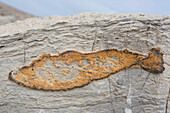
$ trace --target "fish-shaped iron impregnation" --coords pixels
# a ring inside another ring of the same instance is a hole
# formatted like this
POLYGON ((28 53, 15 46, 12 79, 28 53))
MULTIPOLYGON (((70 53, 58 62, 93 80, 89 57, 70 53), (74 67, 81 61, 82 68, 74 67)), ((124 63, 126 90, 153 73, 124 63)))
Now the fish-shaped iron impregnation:
POLYGON ((155 48, 151 49, 147 56, 134 52, 130 52, 128 49, 120 51, 116 49, 108 49, 90 53, 83 53, 76 51, 70 50, 72 51, 66 51, 55 56, 51 56, 50 54, 45 54, 41 56, 41 57, 34 60, 30 65, 21 67, 16 71, 11 71, 9 75, 9 79, 14 81, 19 84, 27 87, 42 90, 67 90, 84 86, 90 83, 95 80, 98 80, 106 78, 121 71, 133 68, 140 68, 145 70, 151 73, 158 74, 163 72, 164 71, 163 62, 163 54, 160 49, 161 48, 155 48))

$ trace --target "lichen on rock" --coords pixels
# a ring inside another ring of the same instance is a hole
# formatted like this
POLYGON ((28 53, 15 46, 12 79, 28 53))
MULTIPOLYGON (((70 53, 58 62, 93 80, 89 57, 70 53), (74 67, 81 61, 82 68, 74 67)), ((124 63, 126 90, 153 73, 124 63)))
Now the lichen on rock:
POLYGON ((106 78, 121 71, 126 70, 132 68, 141 68, 152 73, 158 74, 163 72, 164 71, 163 62, 163 54, 160 50, 160 48, 153 48, 149 54, 145 58, 142 54, 134 53, 136 52, 133 53, 127 50, 119 51, 116 49, 110 49, 89 53, 83 53, 76 51, 67 51, 60 54, 56 56, 52 56, 49 54, 45 54, 43 55, 39 58, 34 60, 30 65, 21 67, 17 73, 14 73, 10 72, 9 77, 9 79, 14 81, 19 84, 27 87, 35 89, 50 90, 67 90, 81 87, 86 85, 90 83, 95 80, 98 80, 106 78))

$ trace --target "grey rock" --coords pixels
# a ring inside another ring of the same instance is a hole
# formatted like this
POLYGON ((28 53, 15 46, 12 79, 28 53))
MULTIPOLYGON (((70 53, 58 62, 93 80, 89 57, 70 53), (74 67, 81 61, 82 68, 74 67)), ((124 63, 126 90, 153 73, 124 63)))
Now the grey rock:
POLYGON ((0 2, 0 25, 2 25, 14 22, 18 20, 22 20, 26 18, 35 17, 33 15, 26 13, 12 7, 0 2))
POLYGON ((0 27, 0 113, 25 113, 29 112, 42 113, 65 112, 74 113, 99 113, 97 112, 106 113, 170 113, 170 96, 168 98, 170 86, 170 16, 163 16, 135 14, 131 15, 127 14, 109 14, 87 13, 77 15, 61 17, 56 16, 41 18, 32 18, 5 25, 0 27), (7 79, 10 71, 29 64, 41 55, 45 53, 49 53, 56 56, 57 54, 67 50, 74 50, 85 53, 111 48, 116 48, 120 50, 125 49, 145 54, 153 47, 160 47, 164 54, 164 63, 165 71, 160 74, 153 74, 141 69, 132 69, 120 72, 108 78, 102 80, 94 81, 90 84, 83 87, 67 91, 43 91, 30 89, 19 85, 7 79))

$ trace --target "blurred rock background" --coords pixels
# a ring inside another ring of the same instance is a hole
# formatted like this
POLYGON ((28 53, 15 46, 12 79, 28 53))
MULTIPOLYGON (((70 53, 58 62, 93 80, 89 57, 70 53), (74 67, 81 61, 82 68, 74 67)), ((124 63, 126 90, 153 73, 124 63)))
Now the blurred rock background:
POLYGON ((33 15, 23 12, 12 7, 0 2, 0 25, 2 25, 17 21, 18 20, 22 20, 26 18, 35 17, 33 15))

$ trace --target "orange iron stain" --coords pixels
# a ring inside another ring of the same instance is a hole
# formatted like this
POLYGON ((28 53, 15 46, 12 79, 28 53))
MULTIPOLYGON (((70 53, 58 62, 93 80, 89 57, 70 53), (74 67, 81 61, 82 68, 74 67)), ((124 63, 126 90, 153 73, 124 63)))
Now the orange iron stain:
POLYGON ((19 84, 30 88, 42 90, 52 90, 57 91, 64 90, 68 90, 84 86, 96 80, 100 80, 108 77, 121 71, 133 68, 138 68, 143 69, 151 73, 158 74, 163 72, 164 70, 163 63, 164 65, 163 58, 163 54, 160 49, 161 48, 155 48, 151 49, 147 56, 134 52, 130 52, 129 50, 124 50, 120 51, 116 49, 108 49, 90 53, 83 53, 76 51, 66 51, 55 56, 51 56, 50 54, 45 54, 40 57, 41 58, 36 59, 30 64, 26 66, 19 68, 17 72, 11 71, 9 75, 9 79, 14 81, 19 84))

